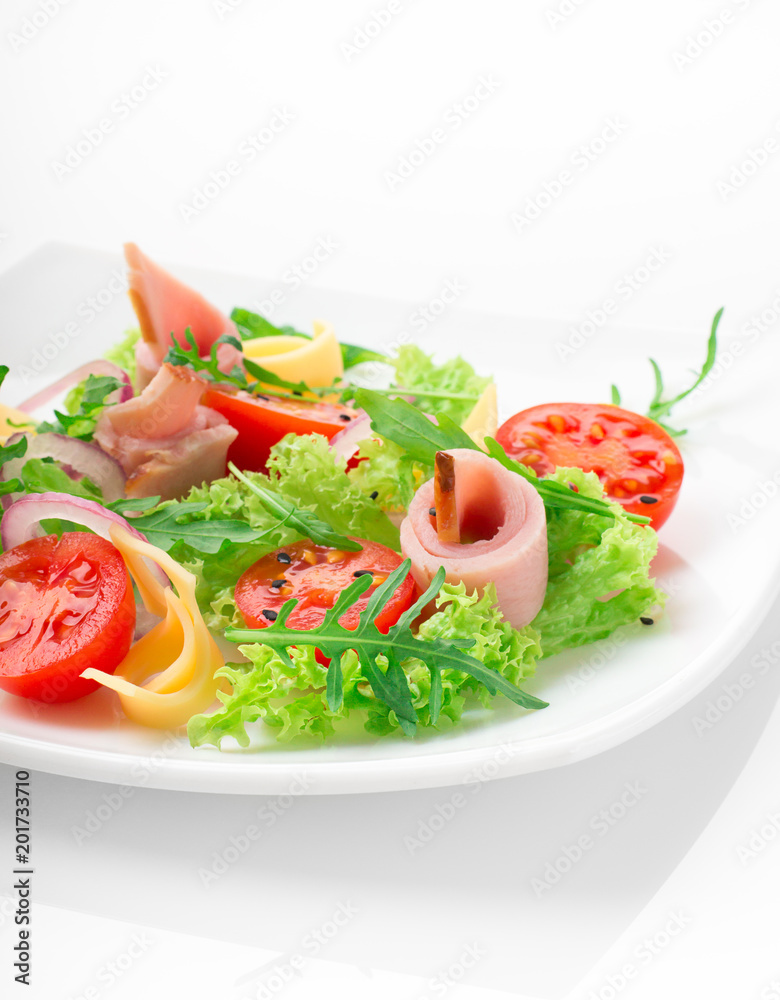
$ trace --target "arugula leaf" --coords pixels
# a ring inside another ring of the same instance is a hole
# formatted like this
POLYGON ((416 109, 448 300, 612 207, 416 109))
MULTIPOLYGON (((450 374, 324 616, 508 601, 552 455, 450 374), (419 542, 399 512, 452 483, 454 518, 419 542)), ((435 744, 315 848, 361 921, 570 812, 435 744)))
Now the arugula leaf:
POLYGON ((101 376, 89 375, 83 384, 83 393, 77 411, 73 414, 55 411, 56 422, 44 422, 38 426, 38 431, 58 433, 88 441, 92 439, 98 419, 107 405, 113 405, 106 402, 108 396, 123 386, 124 382, 112 376, 101 376))
POLYGON ((103 504, 106 508, 120 514, 131 512, 145 511, 158 506, 161 502, 161 496, 153 496, 149 497, 127 498, 121 498, 115 501, 103 504))
POLYGON ((0 365, 0 388, 1 388, 5 379, 8 374, 10 369, 7 365, 0 365))
MULTIPOLYGON (((291 326, 283 326, 277 327, 264 317, 251 311, 239 308, 234 308, 231 314, 231 319, 236 323, 242 340, 285 335, 298 337, 309 340, 313 339, 310 335, 302 332, 291 326)), ((366 361, 378 361, 390 363, 388 356, 376 351, 356 345, 340 342, 343 364, 345 370, 366 361)))
POLYGON ((433 466, 436 452, 456 448, 467 448, 476 449, 476 445, 465 431, 447 416, 438 417, 438 424, 434 423, 421 411, 406 400, 388 398, 371 390, 361 388, 354 393, 357 404, 369 414, 373 428, 383 437, 393 441, 405 449, 410 457, 433 466))
POLYGON ((429 588, 384 635, 378 630, 375 619, 411 569, 411 561, 407 559, 374 591, 354 630, 343 627, 338 620, 371 586, 370 576, 359 577, 343 590, 318 627, 308 630, 290 629, 286 623, 297 602, 294 598, 284 603, 274 623, 263 629, 228 628, 225 633, 226 639, 238 643, 255 642, 273 649, 292 670, 294 665, 289 653, 290 647, 313 646, 331 659, 325 691, 330 711, 338 711, 343 701, 342 655, 353 651, 357 654, 362 675, 370 684, 376 698, 394 712, 404 732, 412 736, 416 730, 417 718, 408 681, 402 665, 405 660, 416 658, 424 662, 431 673, 431 685, 428 701, 432 722, 436 721, 440 708, 441 670, 456 670, 471 676, 492 694, 501 693, 521 707, 535 709, 547 708, 547 703, 527 693, 465 651, 476 643, 474 638, 460 638, 457 646, 441 637, 421 639, 412 634, 411 624, 424 606, 441 590, 445 575, 444 567, 440 567, 429 588), (380 657, 387 665, 384 670, 380 657))
POLYGON ((223 335, 213 344, 208 358, 201 358, 191 330, 188 326, 184 335, 190 348, 177 344, 171 345, 164 360, 172 365, 189 367, 208 381, 217 384, 232 384, 249 393, 270 394, 261 382, 267 385, 273 385, 286 390, 285 396, 311 391, 304 382, 293 383, 285 380, 248 359, 243 360, 244 368, 259 381, 250 383, 242 369, 237 364, 228 374, 220 369, 217 357, 217 348, 220 343, 227 343, 241 350, 241 343, 234 337, 228 334, 223 335))
MULTIPOLYGON (((494 438, 486 437, 485 444, 488 454, 509 470, 521 476, 534 485, 542 498, 547 509, 571 510, 595 514, 611 519, 615 518, 614 507, 604 500, 586 496, 551 478, 540 479, 527 467, 508 456, 503 447, 494 438)), ((625 516, 630 522, 638 524, 650 524, 650 519, 645 516, 631 514, 626 512, 625 516)))
MULTIPOLYGON (((445 415, 437 417, 438 424, 434 424, 418 409, 404 400, 392 400, 366 389, 360 389, 356 394, 357 403, 370 415, 373 428, 382 436, 405 448, 409 456, 428 465, 434 465, 436 451, 457 448, 480 449, 466 432, 445 415)), ((488 436, 485 442, 489 455, 509 470, 523 477, 535 487, 548 507, 579 510, 614 518, 614 512, 605 501, 582 496, 563 485, 547 479, 538 479, 534 472, 508 456, 500 444, 488 436)), ((626 515, 635 523, 648 524, 650 519, 637 515, 626 515)))
POLYGON ((263 383, 263 389, 256 383, 252 383, 250 387, 250 391, 257 391, 264 392, 267 385, 273 385, 288 390, 294 394, 300 394, 309 391, 313 391, 302 381, 295 383, 285 380, 269 370, 260 366, 250 359, 244 358, 243 364, 247 372, 254 376, 259 382, 263 383))
POLYGON ((373 361, 385 363, 390 363, 390 358, 383 353, 356 345, 340 342, 344 369, 347 370, 355 366, 364 362, 373 361))
MULTIPOLYGON (((705 359, 692 385, 687 389, 668 400, 663 400, 664 388, 664 382, 660 367, 654 358, 649 359, 654 375, 654 394, 647 410, 646 415, 655 421, 673 436, 683 436, 688 431, 674 429, 663 422, 663 418, 667 417, 675 405, 688 396, 705 380, 715 364, 717 348, 717 331, 724 310, 722 306, 716 313, 712 321, 705 359)), ((613 384, 612 389, 612 403, 620 406, 620 392, 613 384)))
MULTIPOLYGON (((198 552, 209 554, 218 553, 224 542, 243 544, 255 541, 261 535, 245 521, 237 519, 213 520, 191 520, 182 522, 181 518, 199 513, 210 505, 204 502, 173 501, 150 512, 129 519, 129 523, 143 533, 150 543, 166 551, 171 550, 176 543, 183 542, 198 552)), ((119 500, 107 506, 119 514, 148 509, 149 505, 159 503, 160 497, 119 500)))
POLYGON ((231 318, 238 328, 241 339, 246 340, 267 337, 286 335, 299 337, 303 339, 313 339, 310 335, 297 330, 291 326, 285 326, 277 327, 264 317, 249 310, 238 308, 234 308, 231 313, 231 318))
POLYGON ((255 494, 269 511, 280 519, 280 523, 272 527, 274 531, 281 525, 286 525, 318 544, 334 547, 347 551, 362 551, 362 546, 354 540, 339 534, 328 524, 310 511, 298 507, 282 495, 265 488, 247 478, 233 463, 229 461, 228 469, 255 494))

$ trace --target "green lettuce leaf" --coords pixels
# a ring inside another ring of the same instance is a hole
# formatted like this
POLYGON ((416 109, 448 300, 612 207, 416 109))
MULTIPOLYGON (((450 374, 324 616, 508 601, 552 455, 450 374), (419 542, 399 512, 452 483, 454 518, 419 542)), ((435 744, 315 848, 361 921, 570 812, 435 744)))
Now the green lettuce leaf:
MULTIPOLYGON (((532 624, 540 633, 544 656, 604 638, 621 626, 634 622, 653 605, 663 605, 666 596, 656 586, 650 575, 650 563, 657 550, 658 537, 651 527, 630 523, 621 504, 609 503, 615 516, 613 521, 598 515, 571 510, 548 509, 549 580, 544 605, 532 624)), ((597 475, 574 468, 559 468, 550 478, 557 482, 574 485, 582 495, 603 499, 603 491, 597 475)))
POLYGON ((350 479, 346 472, 346 460, 335 455, 324 436, 315 434, 300 436, 289 434, 272 448, 268 466, 271 482, 278 491, 298 506, 311 510, 340 533, 374 541, 400 551, 399 530, 376 503, 350 479))
POLYGON ((104 358, 120 367, 130 376, 131 382, 135 385, 136 365, 136 346, 141 337, 140 329, 134 328, 126 331, 121 340, 105 351, 104 358))
MULTIPOLYGON (((288 435, 272 448, 268 463, 269 477, 254 472, 244 474, 260 486, 277 492, 297 506, 312 512, 341 534, 378 542, 396 550, 400 547, 398 530, 375 501, 347 478, 345 460, 334 455, 322 435, 288 435)), ((192 516, 200 520, 244 519, 257 533, 265 533, 262 540, 242 545, 225 545, 217 555, 209 556, 181 543, 172 553, 198 578, 197 597, 208 627, 218 630, 243 623, 232 596, 238 577, 264 554, 307 537, 287 525, 280 525, 279 519, 248 486, 232 476, 190 491, 186 500, 207 505, 192 516)))
MULTIPOLYGON (((548 510, 549 582, 544 606, 531 625, 519 632, 504 620, 496 604, 492 584, 481 598, 461 585, 445 585, 436 601, 437 611, 418 628, 420 639, 477 640, 467 651, 518 686, 533 675, 537 659, 608 636, 619 627, 633 623, 652 606, 664 604, 665 596, 650 577, 650 562, 657 549, 657 536, 651 528, 630 523, 616 503, 614 520, 573 510, 548 510)), ((249 742, 244 725, 261 718, 283 742, 306 736, 327 739, 346 730, 351 712, 373 736, 394 735, 400 727, 398 717, 362 683, 356 658, 347 654, 342 659, 345 703, 337 713, 328 708, 326 693, 327 670, 316 661, 311 647, 292 651, 293 668, 267 646, 256 644, 239 647, 249 663, 228 665, 219 673, 230 681, 232 692, 219 694, 223 706, 212 716, 195 716, 189 729, 192 745, 218 745, 224 736, 234 737, 243 747, 249 742)), ((472 678, 455 670, 442 671, 442 704, 435 730, 443 730, 456 725, 470 705, 491 705, 490 693, 472 678)), ((403 661, 419 726, 429 728, 430 671, 420 659, 403 661)), ((585 495, 600 498, 604 494, 596 475, 577 469, 558 469, 553 479, 574 486, 585 495)))
MULTIPOLYGON (((403 345, 398 349, 397 356, 392 362, 396 370, 395 384, 409 390, 436 391, 473 394, 478 399, 492 378, 478 376, 471 365, 459 356, 436 365, 431 357, 416 345, 403 345)), ((466 400, 436 399, 435 404, 428 400, 420 400, 420 408, 451 417, 457 423, 462 423, 474 407, 474 402, 466 400)))
MULTIPOLYGON (((131 379, 131 383, 135 384, 136 364, 135 350, 137 342, 141 337, 140 329, 127 330, 121 341, 105 351, 103 357, 125 370, 131 379)), ((86 379, 73 388, 65 397, 63 403, 65 412, 70 415, 75 415, 80 410, 86 385, 86 379)))
POLYGON ((21 482, 26 493, 36 493, 59 492, 94 501, 102 504, 103 500, 102 493, 99 487, 86 477, 74 479, 67 475, 60 465, 52 460, 34 458, 26 461, 21 471, 21 482))
POLYGON ((75 388, 81 390, 77 408, 72 412, 54 411, 55 421, 46 421, 38 425, 38 433, 49 432, 63 434, 86 441, 91 441, 99 418, 106 406, 111 404, 106 402, 109 396, 123 384, 112 376, 97 376, 90 374, 85 381, 75 388))
POLYGON ((376 436, 362 442, 356 457, 358 461, 357 465, 347 473, 349 478, 368 497, 375 493, 374 502, 384 510, 400 513, 405 513, 418 487, 433 476, 433 467, 412 459, 404 449, 396 443, 376 436))

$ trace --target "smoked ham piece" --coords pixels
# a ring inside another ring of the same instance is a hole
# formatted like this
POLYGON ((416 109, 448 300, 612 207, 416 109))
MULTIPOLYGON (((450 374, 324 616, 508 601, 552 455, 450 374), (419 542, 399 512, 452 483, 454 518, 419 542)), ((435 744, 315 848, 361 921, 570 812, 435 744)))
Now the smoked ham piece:
POLYGON ((222 415, 198 403, 206 385, 191 369, 163 364, 141 394, 123 403, 106 408, 99 418, 94 437, 101 448, 120 462, 127 477, 126 492, 128 496, 160 496, 164 499, 176 499, 186 494, 192 487, 225 476, 227 451, 238 434, 222 415))
POLYGON ((461 538, 461 543, 441 542, 437 534, 434 510, 434 481, 430 480, 421 486, 412 501, 400 530, 403 556, 411 559, 413 575, 420 589, 427 587, 440 566, 445 567, 447 583, 465 583, 468 592, 476 589, 481 593, 489 582, 495 584, 498 603, 505 618, 518 630, 530 623, 541 608, 545 596, 548 568, 547 537, 544 505, 536 489, 522 477, 504 468, 495 460, 481 452, 467 449, 453 449, 448 452, 454 459, 455 499, 461 538))
POLYGON ((149 258, 133 242, 124 245, 125 258, 128 266, 129 296, 141 330, 142 337, 136 349, 137 367, 137 389, 143 389, 155 374, 173 341, 186 347, 185 330, 190 327, 201 356, 207 356, 214 342, 224 333, 239 337, 233 321, 205 299, 202 295, 180 281, 149 258))

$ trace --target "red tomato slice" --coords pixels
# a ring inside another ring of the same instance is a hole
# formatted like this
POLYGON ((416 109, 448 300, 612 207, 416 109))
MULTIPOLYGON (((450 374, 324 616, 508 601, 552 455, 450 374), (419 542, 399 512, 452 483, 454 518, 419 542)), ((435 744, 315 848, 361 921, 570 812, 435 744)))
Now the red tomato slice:
POLYGON ((653 528, 658 529, 668 518, 676 503, 684 472, 682 457, 674 441, 659 425, 649 418, 610 404, 550 403, 529 408, 513 416, 499 428, 496 438, 510 456, 532 468, 541 476, 551 473, 556 466, 576 467, 597 473, 609 498, 622 504, 629 512, 650 517, 653 528))
POLYGON ((300 401, 254 395, 241 391, 234 392, 213 388, 207 390, 202 399, 203 404, 220 412, 238 432, 238 436, 228 450, 228 460, 233 462, 241 469, 264 472, 271 447, 290 432, 301 435, 319 432, 330 440, 356 416, 356 410, 343 405, 321 401, 300 401))
POLYGON ((133 640, 136 614, 132 583, 122 556, 112 544, 98 536, 83 532, 68 532, 58 539, 55 535, 32 539, 0 555, 0 688, 16 695, 51 703, 68 702, 98 689, 96 681, 81 679, 80 672, 91 666, 112 674, 127 653, 133 640))
MULTIPOLYGON (((288 625, 293 628, 309 630, 321 624, 327 610, 332 607, 340 593, 359 575, 372 573, 373 584, 339 620, 345 628, 355 629, 372 593, 401 563, 402 557, 382 544, 361 540, 363 551, 347 552, 306 541, 299 542, 264 556, 240 577, 235 590, 235 601, 248 626, 258 628, 270 625, 285 602, 293 597, 299 601, 288 618, 288 625)), ((413 602, 416 588, 410 572, 375 618, 378 629, 385 634, 413 602)), ((328 662, 317 650, 317 659, 324 664, 328 662)))

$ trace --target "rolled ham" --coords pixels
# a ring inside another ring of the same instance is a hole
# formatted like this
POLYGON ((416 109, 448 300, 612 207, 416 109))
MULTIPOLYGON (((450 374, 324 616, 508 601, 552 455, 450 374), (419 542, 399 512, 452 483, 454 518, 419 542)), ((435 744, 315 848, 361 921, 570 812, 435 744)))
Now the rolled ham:
POLYGON ((94 437, 102 449, 119 461, 127 477, 126 492, 128 496, 160 496, 164 499, 176 499, 187 493, 191 487, 225 476, 227 450, 238 434, 222 415, 199 403, 206 384, 189 368, 163 364, 142 393, 124 403, 106 408, 99 418, 94 437))
POLYGON ((495 586, 498 603, 505 618, 518 629, 530 623, 542 607, 547 584, 548 564, 546 521, 544 505, 536 489, 522 477, 502 467, 498 462, 481 452, 467 449, 451 449, 455 470, 455 499, 461 535, 461 543, 441 542, 437 536, 435 517, 428 512, 434 507, 434 482, 430 480, 421 486, 411 503, 400 530, 403 556, 411 559, 413 576, 421 588, 427 588, 440 566, 445 567, 447 583, 463 582, 469 591, 476 589, 481 593, 491 581, 495 586))
MULTIPOLYGON (((173 342, 186 346, 184 335, 187 328, 191 330, 200 355, 207 356, 212 346, 221 335, 228 334, 238 337, 237 329, 233 321, 194 290, 180 281, 149 258, 132 242, 123 247, 128 268, 129 296, 143 336, 136 348, 136 388, 140 391, 150 382, 173 342)), ((227 372, 230 368, 224 367, 220 358, 220 367, 227 372)))

